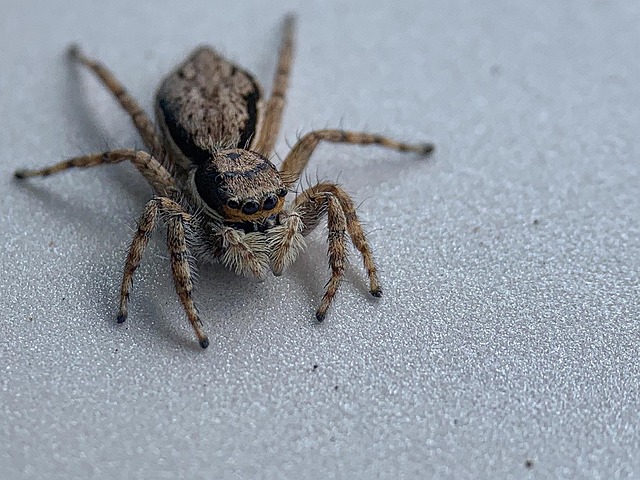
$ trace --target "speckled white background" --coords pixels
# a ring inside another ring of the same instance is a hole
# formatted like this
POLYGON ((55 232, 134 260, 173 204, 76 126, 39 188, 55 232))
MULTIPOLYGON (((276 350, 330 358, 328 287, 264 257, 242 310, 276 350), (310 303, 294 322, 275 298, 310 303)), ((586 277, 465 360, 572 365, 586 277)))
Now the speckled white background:
POLYGON ((120 0, 107 2, 4 2, 0 19, 0 190, 2 261, 0 316, 0 468, 2 478, 631 478, 640 476, 640 321, 640 174, 639 3, 635 1, 476 1, 336 2, 131 2, 120 0), (313 236, 305 256, 283 277, 256 284, 211 266, 202 268, 197 297, 212 344, 206 352, 199 349, 174 292, 162 235, 156 235, 134 285, 129 322, 119 327, 115 322, 121 268, 136 219, 151 191, 128 164, 19 183, 10 177, 16 167, 46 165, 69 156, 141 143, 125 115, 92 77, 68 64, 62 52, 70 41, 80 42, 86 52, 106 62, 149 112, 158 80, 196 44, 211 43, 270 85, 281 18, 289 9, 300 13, 299 43, 279 152, 282 156, 298 133, 329 125, 383 132, 402 139, 437 142, 439 152, 429 161, 374 148, 322 146, 311 161, 310 177, 338 178, 358 200, 383 274, 385 296, 379 303, 367 297, 365 277, 355 257, 335 306, 322 326, 312 320, 328 274, 322 233, 313 236))

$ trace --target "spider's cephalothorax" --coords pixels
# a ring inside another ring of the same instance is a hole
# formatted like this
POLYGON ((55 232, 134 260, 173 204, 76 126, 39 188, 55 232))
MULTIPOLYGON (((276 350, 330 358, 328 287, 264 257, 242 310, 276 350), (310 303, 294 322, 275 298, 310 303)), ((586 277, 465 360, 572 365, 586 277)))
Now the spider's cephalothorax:
POLYGON ((93 71, 130 115, 148 150, 120 149, 70 159, 42 169, 15 171, 16 178, 48 175, 75 167, 81 168, 130 160, 154 189, 156 196, 147 203, 130 246, 121 286, 118 322, 125 322, 133 274, 139 265, 151 234, 160 220, 167 224, 167 243, 176 290, 201 346, 206 349, 209 343, 192 297, 195 259, 216 261, 242 275, 263 277, 268 270, 278 276, 293 262, 304 247, 304 239, 326 216, 328 233, 328 255, 331 275, 316 314, 317 321, 322 321, 338 290, 347 261, 348 238, 360 253, 368 276, 370 293, 378 298, 382 292, 372 253, 357 215, 354 202, 341 186, 331 182, 320 182, 299 193, 289 204, 284 203, 287 193, 298 181, 317 145, 322 141, 365 145, 374 144, 404 152, 409 151, 428 156, 435 148, 429 143, 412 145, 369 133, 338 130, 315 130, 301 137, 278 168, 267 158, 272 154, 281 122, 293 53, 295 17, 287 15, 271 96, 264 100, 258 84, 251 75, 207 47, 198 48, 160 84, 156 97, 157 128, 126 90, 103 65, 83 55, 76 46, 70 48, 70 56, 93 71))
POLYGON ((283 211, 285 198, 287 191, 275 166, 263 156, 255 152, 238 149, 217 151, 209 161, 204 162, 190 171, 190 184, 193 196, 199 198, 206 208, 216 212, 223 218, 225 224, 246 231, 264 231, 276 225, 278 214, 283 211))

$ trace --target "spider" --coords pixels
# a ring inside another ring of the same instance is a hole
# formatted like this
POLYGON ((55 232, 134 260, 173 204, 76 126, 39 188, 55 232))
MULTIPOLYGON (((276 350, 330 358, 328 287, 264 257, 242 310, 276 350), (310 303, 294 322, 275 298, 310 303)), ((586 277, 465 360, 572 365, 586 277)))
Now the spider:
POLYGON ((146 204, 128 251, 120 292, 118 323, 126 321, 132 280, 152 233, 160 221, 167 226, 167 243, 176 291, 202 348, 210 344, 192 296, 196 260, 218 262, 240 275, 263 278, 269 270, 277 277, 293 263, 305 246, 305 238, 326 216, 328 232, 328 257, 331 275, 316 313, 317 321, 323 321, 343 278, 348 252, 348 236, 361 255, 368 276, 370 294, 380 298, 382 291, 375 263, 352 199, 339 184, 324 181, 307 188, 288 203, 284 199, 298 181, 320 141, 364 145, 373 144, 401 151, 428 155, 435 149, 432 143, 412 145, 374 134, 333 129, 312 131, 299 138, 278 169, 270 160, 280 126, 293 57, 296 17, 288 14, 285 19, 271 95, 264 100, 261 89, 251 74, 230 62, 209 47, 200 47, 162 81, 157 91, 155 105, 158 128, 109 70, 102 64, 84 55, 76 45, 69 48, 70 56, 95 74, 130 116, 148 151, 119 149, 69 159, 43 169, 15 171, 16 178, 44 176, 67 170, 130 161, 153 188, 155 196, 146 204))

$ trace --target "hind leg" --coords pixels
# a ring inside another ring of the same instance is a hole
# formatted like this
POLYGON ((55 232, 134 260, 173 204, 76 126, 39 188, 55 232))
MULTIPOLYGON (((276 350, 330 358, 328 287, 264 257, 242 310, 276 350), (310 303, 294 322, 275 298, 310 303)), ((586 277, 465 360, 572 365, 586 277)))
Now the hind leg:
POLYGON ((99 62, 86 56, 82 53, 77 45, 71 45, 68 51, 71 58, 87 67, 97 76, 102 83, 113 95, 123 108, 129 115, 136 128, 150 152, 157 158, 171 171, 172 165, 169 163, 164 163, 169 161, 165 153, 163 145, 154 124, 137 102, 127 91, 125 87, 116 79, 112 72, 99 62))
POLYGON ((267 103, 265 115, 259 134, 259 136, 251 147, 254 150, 268 157, 270 156, 274 147, 281 124, 282 115, 285 105, 285 97, 288 86, 294 51, 296 17, 292 15, 285 16, 283 34, 279 51, 279 56, 278 63, 274 77, 272 91, 267 103))

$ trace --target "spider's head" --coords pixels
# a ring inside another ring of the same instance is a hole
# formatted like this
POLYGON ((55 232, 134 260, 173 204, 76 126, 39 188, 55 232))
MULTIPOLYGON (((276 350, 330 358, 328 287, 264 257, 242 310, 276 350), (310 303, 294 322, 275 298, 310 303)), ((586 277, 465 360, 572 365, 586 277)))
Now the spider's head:
POLYGON ((198 166, 193 175, 193 183, 201 200, 211 209, 219 213, 228 223, 262 223, 280 213, 284 207, 284 201, 287 191, 276 168, 268 159, 257 153, 241 149, 230 149, 216 152, 210 160, 198 166))

